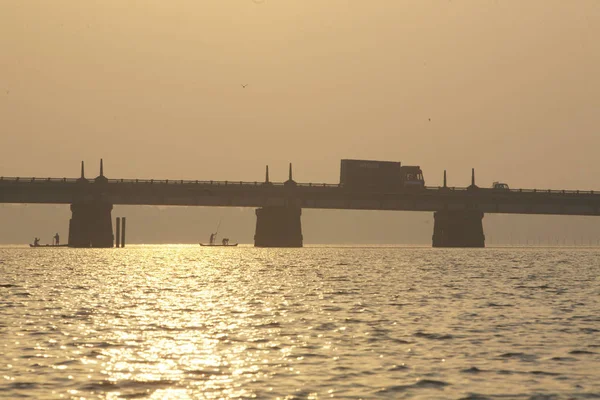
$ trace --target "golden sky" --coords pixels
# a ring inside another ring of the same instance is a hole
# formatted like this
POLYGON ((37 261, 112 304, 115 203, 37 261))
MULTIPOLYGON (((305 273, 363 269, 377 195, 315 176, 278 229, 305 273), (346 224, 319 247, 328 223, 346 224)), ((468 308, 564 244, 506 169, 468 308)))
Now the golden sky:
POLYGON ((294 162, 297 181, 338 182, 340 158, 382 159, 421 165, 428 185, 441 184, 443 169, 448 169, 449 185, 468 186, 471 166, 476 168, 480 187, 499 179, 517 187, 600 189, 600 44, 600 0, 373 0, 264 0, 261 4, 251 0, 117 0, 87 1, 65 0, 0 0, 0 176, 77 176, 81 159, 88 163, 89 176, 97 174, 97 159, 104 157, 106 174, 113 178, 140 178, 262 180, 264 165, 270 163, 272 180, 286 180, 288 162, 294 162))

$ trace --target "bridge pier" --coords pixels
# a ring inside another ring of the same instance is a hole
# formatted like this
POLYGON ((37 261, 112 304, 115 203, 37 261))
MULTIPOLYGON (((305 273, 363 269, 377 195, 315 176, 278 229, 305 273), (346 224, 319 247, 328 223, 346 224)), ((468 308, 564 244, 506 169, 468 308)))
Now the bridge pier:
POLYGON ((485 238, 482 221, 484 215, 483 212, 476 210, 442 210, 434 213, 434 230, 432 240, 433 247, 485 247, 485 238))
POLYGON ((301 228, 301 209, 297 207, 288 207, 282 206, 280 207, 265 207, 256 209, 256 213, 257 219, 254 240, 255 247, 303 247, 303 240, 301 228))
POLYGON ((111 213, 113 205, 102 201, 85 202, 75 203, 71 205, 72 217, 69 223, 69 239, 68 243, 69 247, 82 247, 104 248, 113 247, 113 243, 112 222, 111 213))
POLYGON ((76 200, 70 207, 72 212, 72 217, 69 222, 69 232, 68 243, 69 247, 88 248, 106 248, 113 247, 112 219, 111 214, 113 204, 101 199, 104 186, 108 183, 108 179, 103 175, 103 161, 101 158, 100 163, 100 175, 94 179, 93 187, 85 177, 83 160, 81 164, 81 176, 77 180, 79 191, 80 200, 76 200))

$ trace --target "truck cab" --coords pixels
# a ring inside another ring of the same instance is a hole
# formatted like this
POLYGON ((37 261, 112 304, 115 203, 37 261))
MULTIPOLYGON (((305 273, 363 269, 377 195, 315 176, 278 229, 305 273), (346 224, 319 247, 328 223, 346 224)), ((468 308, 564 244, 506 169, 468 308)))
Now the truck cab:
POLYGON ((422 188, 425 186, 423 174, 420 166, 401 166, 400 169, 401 169, 402 181, 403 182, 402 186, 406 188, 422 188))

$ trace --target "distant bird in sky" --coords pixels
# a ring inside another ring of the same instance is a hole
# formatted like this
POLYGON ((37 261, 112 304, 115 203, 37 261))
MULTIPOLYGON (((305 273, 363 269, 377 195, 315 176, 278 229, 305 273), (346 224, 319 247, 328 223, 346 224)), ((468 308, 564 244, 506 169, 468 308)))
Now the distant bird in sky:
POLYGON ((245 88, 249 85, 247 84, 241 84, 242 87, 245 88))

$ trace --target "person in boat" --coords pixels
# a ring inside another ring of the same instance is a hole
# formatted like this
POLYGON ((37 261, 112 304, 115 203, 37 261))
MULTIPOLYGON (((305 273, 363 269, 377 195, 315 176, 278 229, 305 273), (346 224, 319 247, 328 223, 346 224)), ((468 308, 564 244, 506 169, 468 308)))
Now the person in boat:
POLYGON ((209 244, 212 244, 210 245, 214 244, 215 238, 215 234, 213 233, 211 233, 210 237, 209 244))
POLYGON ((227 246, 229 242, 229 239, 227 238, 223 238, 222 241, 222 245, 227 246))
POLYGON ((54 243, 55 245, 59 245, 60 243, 60 238, 58 233, 56 233, 53 238, 54 239, 54 243))
POLYGON ((39 243, 40 239, 36 237, 35 236, 33 245, 36 247, 40 246, 39 245, 39 243))

